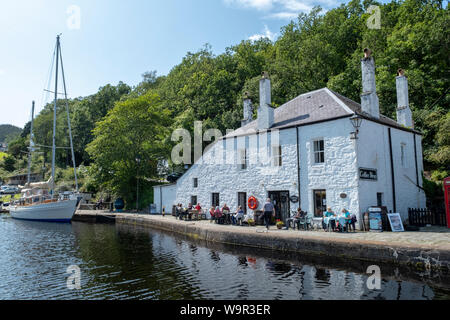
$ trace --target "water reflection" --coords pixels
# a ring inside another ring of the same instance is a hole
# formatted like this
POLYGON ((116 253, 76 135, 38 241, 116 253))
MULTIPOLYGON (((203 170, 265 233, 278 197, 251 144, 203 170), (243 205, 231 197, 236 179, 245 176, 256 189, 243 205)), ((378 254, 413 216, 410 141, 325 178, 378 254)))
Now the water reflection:
POLYGON ((1 219, 0 227, 0 299, 239 299, 423 299, 448 298, 449 290, 402 277, 402 270, 383 268, 382 290, 368 290, 366 286, 367 276, 364 272, 367 266, 344 266, 334 261, 332 265, 319 259, 269 251, 192 241, 182 237, 138 227, 118 225, 99 225, 76 223, 69 225, 21 222, 10 219, 1 219), (79 265, 82 271, 81 290, 73 291, 66 289, 66 268, 73 264, 79 265))

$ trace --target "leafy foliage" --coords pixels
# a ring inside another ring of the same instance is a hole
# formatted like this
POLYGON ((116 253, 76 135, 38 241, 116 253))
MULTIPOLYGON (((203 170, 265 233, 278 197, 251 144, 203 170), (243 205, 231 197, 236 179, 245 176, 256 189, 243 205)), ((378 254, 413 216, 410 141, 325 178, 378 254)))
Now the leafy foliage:
POLYGON ((158 95, 151 91, 144 95, 118 102, 102 121, 98 122, 93 132, 95 138, 88 146, 87 150, 94 161, 92 173, 99 186, 125 198, 128 207, 132 206, 136 198, 137 177, 142 177, 144 187, 143 192, 145 192, 145 179, 156 177, 158 161, 165 159, 171 151, 164 142, 170 123, 169 113, 163 109, 161 101, 158 95))

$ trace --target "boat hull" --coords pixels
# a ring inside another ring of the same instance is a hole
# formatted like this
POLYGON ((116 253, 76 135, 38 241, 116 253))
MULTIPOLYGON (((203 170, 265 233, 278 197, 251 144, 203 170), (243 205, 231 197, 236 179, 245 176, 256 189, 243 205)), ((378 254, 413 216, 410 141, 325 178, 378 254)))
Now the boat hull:
POLYGON ((68 200, 48 203, 38 204, 30 206, 11 206, 10 210, 10 214, 12 218, 22 220, 38 221, 49 222, 70 222, 76 209, 77 200, 75 199, 68 200))

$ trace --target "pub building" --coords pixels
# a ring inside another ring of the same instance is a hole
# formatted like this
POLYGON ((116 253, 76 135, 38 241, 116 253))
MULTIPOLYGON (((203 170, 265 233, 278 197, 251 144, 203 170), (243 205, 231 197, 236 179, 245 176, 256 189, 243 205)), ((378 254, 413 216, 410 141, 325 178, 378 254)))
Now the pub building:
POLYGON ((249 196, 258 199, 258 209, 262 209, 266 198, 270 197, 276 207, 277 219, 286 220, 299 206, 312 217, 320 218, 328 206, 338 213, 343 207, 358 216, 358 228, 362 228, 363 213, 371 206, 384 206, 390 211, 399 213, 403 221, 407 220, 409 207, 426 207, 426 198, 422 186, 423 159, 422 154, 422 134, 415 130, 408 98, 408 82, 403 70, 399 69, 396 79, 397 105, 397 121, 380 114, 375 81, 375 65, 369 49, 365 49, 361 61, 363 90, 360 104, 328 88, 324 88, 302 94, 275 109, 271 105, 271 80, 265 71, 259 83, 259 106, 257 110, 257 118, 253 120, 253 106, 250 97, 246 95, 243 102, 244 119, 241 127, 216 140, 192 166, 173 184, 154 187, 154 201, 157 211, 161 212, 164 206, 168 212, 174 204, 200 203, 205 210, 213 206, 223 206, 224 202, 234 212, 239 204, 247 212, 249 196))

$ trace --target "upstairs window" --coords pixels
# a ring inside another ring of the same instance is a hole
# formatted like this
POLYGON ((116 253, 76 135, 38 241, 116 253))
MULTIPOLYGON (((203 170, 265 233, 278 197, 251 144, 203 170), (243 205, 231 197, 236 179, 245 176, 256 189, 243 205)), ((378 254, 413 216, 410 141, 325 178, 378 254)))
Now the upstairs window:
POLYGON ((401 153, 401 166, 404 168, 406 168, 406 145, 405 143, 401 143, 400 149, 401 153))
POLYGON ((239 152, 239 163, 238 165, 241 170, 243 170, 247 169, 248 163, 248 157, 247 150, 245 149, 240 149, 239 152))
POLYGON ((313 144, 314 162, 315 164, 324 163, 324 141, 323 139, 313 140, 313 144))
POLYGON ((193 187, 196 188, 198 187, 198 178, 193 178, 193 187))
POLYGON ((282 150, 281 146, 273 146, 272 149, 272 160, 273 166, 281 166, 282 164, 282 150))

